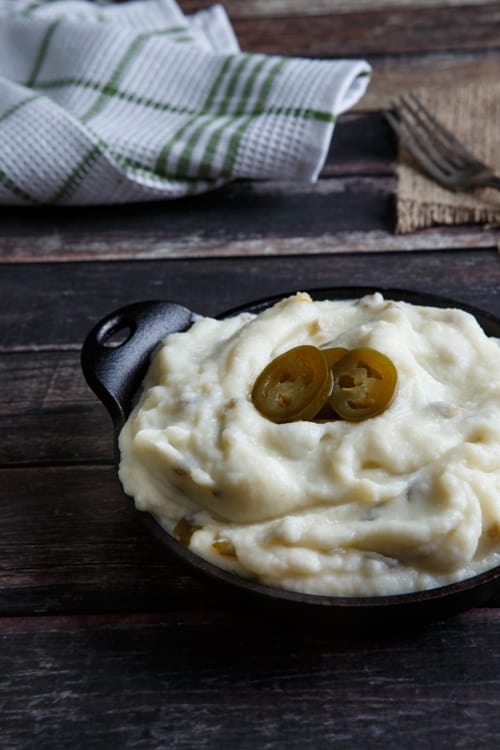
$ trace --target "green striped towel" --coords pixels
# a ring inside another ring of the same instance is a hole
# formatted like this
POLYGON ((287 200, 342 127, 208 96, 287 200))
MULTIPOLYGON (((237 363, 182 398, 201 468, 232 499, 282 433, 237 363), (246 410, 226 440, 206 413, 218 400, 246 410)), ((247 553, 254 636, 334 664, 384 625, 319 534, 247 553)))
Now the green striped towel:
POLYGON ((173 0, 136 0, 118 5, 94 3, 87 0, 48 0, 39 3, 26 0, 0 0, 0 204, 22 205, 45 204, 107 204, 167 199, 206 191, 234 179, 316 180, 326 156, 337 115, 354 105, 365 92, 371 67, 363 60, 314 60, 242 53, 225 12, 219 5, 186 18, 173 0))

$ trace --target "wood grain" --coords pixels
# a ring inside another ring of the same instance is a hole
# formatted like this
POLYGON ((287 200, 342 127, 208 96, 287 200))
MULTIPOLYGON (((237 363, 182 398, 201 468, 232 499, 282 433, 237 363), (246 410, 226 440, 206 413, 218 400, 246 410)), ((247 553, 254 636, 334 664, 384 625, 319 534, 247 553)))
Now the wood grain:
POLYGON ((284 16, 276 19, 262 18, 233 18, 233 24, 241 48, 245 51, 299 56, 332 57, 373 56, 381 53, 396 55, 474 49, 499 49, 498 29, 500 10, 498 4, 463 5, 458 12, 456 7, 441 6, 434 8, 432 14, 423 12, 418 6, 394 7, 388 13, 383 9, 366 10, 362 13, 350 12, 303 16, 284 16))
POLYGON ((232 617, 225 622, 160 616, 145 617, 9 619, 1 624, 1 640, 10 646, 0 654, 4 688, 2 695, 2 735, 4 748, 27 748, 36 743, 37 750, 77 746, 92 750, 109 747, 151 750, 152 746, 177 750, 220 747, 220 743, 237 748, 340 748, 367 747, 374 750, 393 748, 453 747, 492 750, 500 731, 500 717, 495 708, 499 688, 500 658, 494 644, 500 633, 500 612, 478 610, 455 620, 411 633, 372 636, 369 640, 339 635, 330 629, 305 630, 291 623, 285 628, 232 617))
MULTIPOLYGON (((367 10, 373 10, 374 6, 385 13, 393 8, 400 8, 417 5, 414 0, 381 0, 377 3, 372 0, 315 0, 311 2, 307 0, 225 0, 224 7, 231 18, 249 18, 268 17, 273 18, 296 15, 304 16, 331 13, 355 12, 361 13, 367 10)), ((418 0, 418 8, 431 10, 437 7, 452 6, 459 9, 464 6, 496 4, 498 0, 418 0)), ((204 8, 212 7, 212 0, 180 0, 179 5, 185 13, 192 13, 204 8)))
MULTIPOLYGON (((499 744, 500 594, 483 607, 428 627, 360 634, 313 623, 277 620, 249 601, 242 602, 209 581, 199 579, 152 536, 121 491, 115 472, 110 418, 82 378, 78 354, 85 334, 101 316, 136 299, 171 299, 209 316, 260 297, 313 287, 352 285, 393 286, 443 294, 500 316, 499 228, 439 227, 401 238, 394 235, 396 146, 380 113, 395 93, 423 83, 451 88, 455 81, 497 80, 500 61, 500 2, 470 0, 381 0, 226 0, 242 49, 296 55, 366 57, 375 71, 367 93, 356 109, 339 118, 321 180, 314 186, 284 183, 237 183, 197 199, 113 208, 20 210, 0 208, 0 498, 0 672, 1 745, 7 750, 68 748, 138 750, 208 750, 222 746, 253 750, 322 748, 385 750, 444 748, 491 750, 499 744)), ((213 4, 211 0, 180 2, 187 12, 213 4)))
POLYGON ((195 198, 130 206, 26 209, 1 207, 2 239, 0 246, 0 261, 11 263, 137 259, 263 256, 276 255, 428 250, 471 247, 496 248, 500 240, 499 229, 461 226, 444 231, 440 226, 405 236, 394 235, 396 143, 381 113, 349 113, 339 120, 321 179, 316 184, 280 182, 237 182, 221 189, 195 198))
MULTIPOLYGON (((0 316, 3 350, 10 356, 16 352, 69 350, 76 353, 70 358, 56 357, 47 363, 33 394, 44 393, 53 376, 53 389, 61 391, 68 388, 68 378, 72 378, 78 367, 78 354, 86 334, 99 319, 113 310, 131 302, 147 299, 172 300, 202 314, 217 315, 231 308, 269 295, 284 294, 300 289, 336 286, 367 286, 406 288, 436 293, 486 309, 493 314, 500 315, 500 265, 496 251, 477 248, 457 252, 445 250, 417 253, 383 253, 343 255, 311 254, 304 259, 293 255, 264 257, 210 258, 147 261, 141 260, 111 263, 74 263, 5 264, 0 275, 0 292, 4 304, 0 316), (71 361, 71 371, 65 370, 71 361), (53 375, 51 367, 58 368, 53 375)), ((29 390, 31 380, 36 378, 36 357, 32 364, 22 364, 26 374, 20 374, 20 388, 25 378, 24 391, 29 390)), ((2 375, 8 383, 16 379, 16 361, 6 357, 2 375)), ((75 383, 68 393, 80 400, 83 386, 75 383)))
POLYGON ((79 349, 86 333, 99 317, 134 299, 170 298, 206 314, 215 314, 246 301, 299 288, 359 284, 417 288, 450 296, 500 315, 500 265, 494 252, 474 249, 460 253, 439 252, 369 256, 349 255, 312 255, 306 263, 295 256, 233 259, 214 259, 96 263, 7 264, 2 267, 0 291, 4 304, 0 313, 4 352, 0 359, 0 427, 3 433, 0 451, 2 499, 0 509, 3 540, 0 556, 0 611, 5 614, 84 612, 190 610, 199 606, 214 612, 222 601, 212 589, 201 585, 146 532, 128 502, 124 500, 112 464, 112 426, 104 410, 83 381, 79 363, 79 349))
POLYGON ((123 496, 114 468, 110 466, 51 467, 0 471, 3 498, 0 507, 3 540, 0 555, 0 615, 39 613, 56 613, 187 610, 220 608, 222 599, 217 589, 205 580, 201 586, 188 567, 181 564, 147 531, 140 514, 134 511, 132 502, 123 496))
POLYGON ((286 183, 236 183, 213 193, 177 202, 146 204, 131 209, 122 207, 32 211, 28 223, 24 210, 0 210, 4 228, 0 257, 6 262, 13 263, 139 259, 268 256, 385 252, 468 248, 472 247, 496 249, 500 241, 500 231, 496 228, 461 226, 445 229, 437 227, 402 236, 394 235, 394 204, 395 182, 358 176, 323 180, 315 185, 290 185, 286 183))
MULTIPOLYGON (((235 27, 243 50, 317 57, 366 57, 372 66, 374 74, 367 92, 354 109, 364 111, 385 109, 396 94, 421 86, 437 86, 449 91, 458 82, 465 83, 478 80, 497 80, 500 63, 500 44, 498 12, 498 2, 475 0, 420 0, 417 5, 409 0, 386 0, 376 3, 371 0, 318 0, 310 4, 304 0, 229 0, 224 5, 235 27)), ((181 5, 187 13, 212 5, 211 1, 184 0, 181 5)))
MULTIPOLYGON (((198 574, 175 557, 153 536, 143 523, 143 516, 134 510, 132 501, 123 496, 113 465, 57 466, 12 468, 0 470, 2 547, 0 551, 0 616, 39 614, 65 614, 129 612, 234 612, 255 610, 255 601, 249 597, 239 597, 236 592, 198 574)), ((500 606, 500 595, 490 600, 490 607, 500 606)))

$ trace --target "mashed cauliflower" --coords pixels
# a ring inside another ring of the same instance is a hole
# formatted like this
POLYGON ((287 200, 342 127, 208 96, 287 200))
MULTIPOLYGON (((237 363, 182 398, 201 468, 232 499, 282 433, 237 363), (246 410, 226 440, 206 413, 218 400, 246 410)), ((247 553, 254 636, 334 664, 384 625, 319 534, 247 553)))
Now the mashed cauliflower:
POLYGON ((141 396, 120 435, 120 478, 126 493, 133 497, 138 509, 152 513, 164 527, 197 554, 226 569, 275 587, 323 595, 362 596, 397 594, 432 588, 469 577, 500 562, 500 341, 487 337, 472 316, 458 309, 442 309, 386 300, 379 293, 350 301, 315 301, 301 292, 256 315, 246 313, 222 320, 198 318, 188 331, 167 336, 154 355, 141 396), (250 397, 256 377, 273 358, 299 344, 375 348, 390 357, 398 371, 398 384, 394 399, 384 413, 357 423, 300 421, 277 425, 258 413, 250 397))

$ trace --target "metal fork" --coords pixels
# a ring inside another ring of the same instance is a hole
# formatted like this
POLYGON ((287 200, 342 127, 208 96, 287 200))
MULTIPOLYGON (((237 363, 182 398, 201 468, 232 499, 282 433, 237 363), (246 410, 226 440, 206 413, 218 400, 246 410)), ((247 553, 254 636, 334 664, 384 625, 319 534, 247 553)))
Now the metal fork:
POLYGON ((455 191, 465 191, 480 187, 491 187, 500 191, 500 177, 496 176, 493 169, 481 162, 472 154, 435 118, 413 93, 395 99, 392 110, 384 112, 386 119, 421 167, 442 186, 455 191))

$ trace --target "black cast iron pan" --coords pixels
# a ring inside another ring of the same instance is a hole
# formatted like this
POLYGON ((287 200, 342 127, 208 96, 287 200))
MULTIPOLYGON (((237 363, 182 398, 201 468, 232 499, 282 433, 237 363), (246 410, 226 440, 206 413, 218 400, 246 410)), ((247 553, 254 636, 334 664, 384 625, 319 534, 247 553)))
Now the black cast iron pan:
MULTIPOLYGON (((253 602, 253 606, 287 617, 329 622, 341 626, 410 626, 446 617, 471 607, 482 605, 500 589, 500 566, 461 582, 426 591, 393 596, 355 597, 320 596, 286 591, 255 582, 224 571, 194 554, 164 530, 151 515, 137 511, 139 515, 170 551, 190 565, 193 572, 210 577, 225 587, 229 596, 253 602)), ((133 304, 115 311, 97 323, 87 336, 82 349, 81 360, 85 378, 110 414, 114 426, 116 466, 119 462, 118 435, 131 410, 149 363, 152 352, 164 337, 172 333, 186 330, 192 323, 196 313, 175 303, 163 301, 147 301, 133 304)), ((380 290, 386 298, 435 307, 459 307, 473 314, 488 335, 500 338, 500 320, 479 310, 439 297, 418 292, 382 288, 344 287, 308 290, 314 300, 354 299, 380 290)), ((218 317, 227 317, 246 311, 258 313, 289 294, 284 294, 250 303, 224 313, 218 317)))

